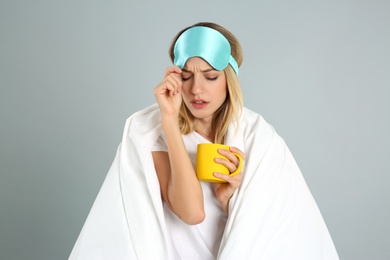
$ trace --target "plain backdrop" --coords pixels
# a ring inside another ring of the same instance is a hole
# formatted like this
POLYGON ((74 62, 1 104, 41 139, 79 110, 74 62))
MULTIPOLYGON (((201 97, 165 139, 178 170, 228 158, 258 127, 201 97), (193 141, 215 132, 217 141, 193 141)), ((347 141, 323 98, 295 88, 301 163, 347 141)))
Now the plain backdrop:
POLYGON ((245 105, 263 116, 285 140, 295 157, 324 217, 341 259, 351 260, 390 259, 390 186, 390 152, 390 0, 354 1, 295 1, 291 0, 261 1, 199 1, 42 0, 32 1, 0 0, 0 253, 0 259, 39 260, 67 259, 114 157, 120 141, 125 120, 133 113, 155 102, 151 91, 162 79, 164 68, 171 65, 167 52, 172 38, 182 28, 200 21, 211 21, 223 25, 235 34, 242 43, 244 58, 239 77, 244 94, 245 105))

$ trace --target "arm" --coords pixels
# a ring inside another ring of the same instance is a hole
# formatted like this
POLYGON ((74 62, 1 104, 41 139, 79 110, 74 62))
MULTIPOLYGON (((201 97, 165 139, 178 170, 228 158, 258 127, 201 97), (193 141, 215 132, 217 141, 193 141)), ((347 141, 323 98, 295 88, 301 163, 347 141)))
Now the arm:
POLYGON ((174 66, 167 69, 164 80, 154 89, 154 94, 158 102, 161 111, 162 119, 162 125, 166 138, 168 152, 153 152, 152 154, 161 189, 161 194, 163 199, 171 210, 187 224, 197 224, 203 221, 205 216, 203 201, 203 194, 201 186, 198 180, 182 139, 177 118, 182 99, 180 94, 181 82, 180 69, 174 66))

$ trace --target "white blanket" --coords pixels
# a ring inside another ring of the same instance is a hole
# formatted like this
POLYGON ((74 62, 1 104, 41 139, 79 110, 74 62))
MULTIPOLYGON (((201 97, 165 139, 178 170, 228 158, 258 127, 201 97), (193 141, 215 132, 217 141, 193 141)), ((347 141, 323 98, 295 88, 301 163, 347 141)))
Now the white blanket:
MULTIPOLYGON (((283 140, 261 116, 245 108, 238 123, 240 131, 236 132, 235 124, 230 125, 226 143, 239 148, 246 153, 246 157, 242 183, 231 199, 229 206, 229 215, 220 247, 218 259, 297 259, 301 260, 338 259, 337 253, 320 212, 310 192, 294 159, 283 140)), ((151 154, 151 148, 162 131, 159 107, 155 104, 132 115, 126 122, 122 142, 118 149, 117 154, 75 245, 69 259, 111 259, 172 259, 171 241, 165 223, 159 185, 151 154)))

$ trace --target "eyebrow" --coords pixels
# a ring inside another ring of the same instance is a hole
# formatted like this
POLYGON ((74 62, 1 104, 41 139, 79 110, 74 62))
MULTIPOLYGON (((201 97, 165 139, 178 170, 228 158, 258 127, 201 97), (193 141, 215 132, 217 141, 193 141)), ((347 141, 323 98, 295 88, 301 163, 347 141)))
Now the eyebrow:
MULTIPOLYGON (((208 68, 210 69, 201 70, 202 73, 204 73, 212 71, 216 71, 216 69, 212 68, 208 68)), ((182 71, 185 72, 191 73, 193 72, 185 68, 183 68, 182 71)))

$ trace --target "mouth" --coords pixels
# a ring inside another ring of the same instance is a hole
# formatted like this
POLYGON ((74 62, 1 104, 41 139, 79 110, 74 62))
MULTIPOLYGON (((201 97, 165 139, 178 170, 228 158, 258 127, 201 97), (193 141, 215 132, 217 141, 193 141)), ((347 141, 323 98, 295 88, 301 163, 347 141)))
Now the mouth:
POLYGON ((208 104, 209 103, 203 100, 194 100, 192 101, 191 102, 192 106, 197 109, 200 109, 206 107, 208 104))

